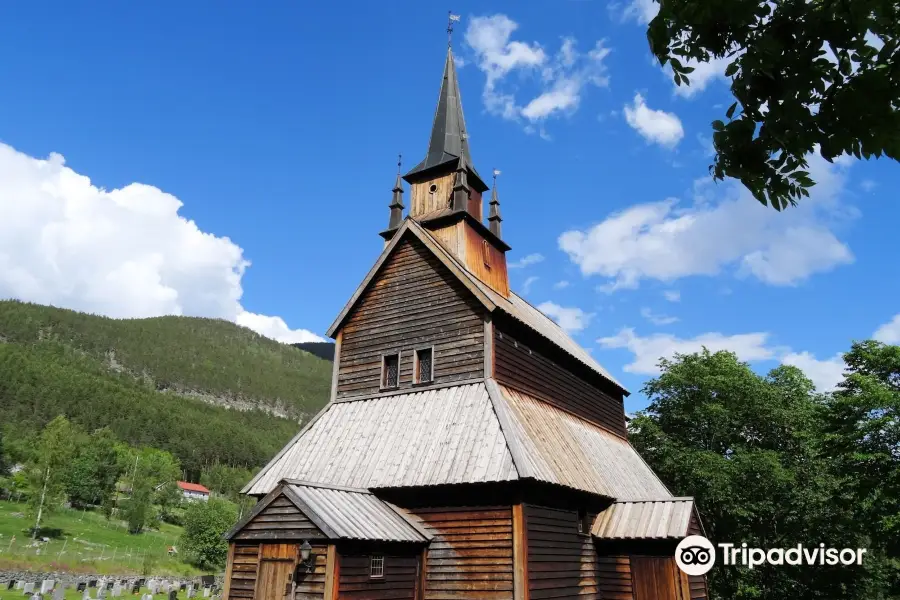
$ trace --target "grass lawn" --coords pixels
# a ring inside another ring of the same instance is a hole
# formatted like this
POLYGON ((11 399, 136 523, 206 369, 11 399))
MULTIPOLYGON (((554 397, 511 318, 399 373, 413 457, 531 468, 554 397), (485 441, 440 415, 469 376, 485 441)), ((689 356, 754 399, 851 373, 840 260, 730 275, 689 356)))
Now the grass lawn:
POLYGON ((201 571, 166 553, 169 546, 178 546, 182 528, 162 522, 158 530, 146 531, 139 535, 130 535, 123 521, 107 521, 103 515, 95 512, 60 509, 50 514, 43 520, 42 527, 62 530, 60 538, 33 546, 27 532, 31 522, 25 515, 26 505, 0 500, 0 570, 47 570, 105 574, 140 575, 146 571, 154 575, 197 575, 201 571))

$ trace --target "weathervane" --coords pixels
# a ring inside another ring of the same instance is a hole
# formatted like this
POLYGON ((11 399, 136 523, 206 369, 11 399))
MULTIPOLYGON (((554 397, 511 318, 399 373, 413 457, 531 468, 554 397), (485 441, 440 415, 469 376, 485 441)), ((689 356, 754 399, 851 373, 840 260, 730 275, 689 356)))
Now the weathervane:
POLYGON ((398 164, 397 162, 398 170, 398 176, 401 172, 402 156, 402 154, 398 154, 398 164))
POLYGON ((493 168, 493 185, 495 188, 496 184, 497 176, 501 174, 501 171, 495 168, 494 170, 493 168))
POLYGON ((452 46, 451 45, 453 28, 453 22, 460 22, 460 16, 452 14, 452 11, 448 11, 448 25, 447 29, 448 37, 448 47, 452 46))

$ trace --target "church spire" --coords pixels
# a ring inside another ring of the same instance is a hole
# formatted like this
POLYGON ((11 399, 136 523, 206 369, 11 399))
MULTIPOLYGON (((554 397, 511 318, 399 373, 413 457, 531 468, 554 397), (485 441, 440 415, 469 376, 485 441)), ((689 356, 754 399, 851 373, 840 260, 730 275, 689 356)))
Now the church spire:
POLYGON ((422 178, 426 173, 443 167, 450 171, 462 160, 466 166, 477 182, 473 182, 475 188, 482 192, 488 188, 482 183, 472 162, 455 65, 452 49, 448 46, 442 82, 432 128, 426 157, 403 177, 411 182, 422 178))
POLYGON ((389 206, 390 210, 390 215, 388 228, 380 234, 388 241, 402 224, 404 206, 403 201, 403 188, 401 174, 402 155, 398 155, 397 172, 395 183, 392 191, 393 193, 392 200, 389 206))
POLYGON ((502 238, 501 231, 501 225, 502 219, 500 211, 500 205, 497 188, 497 177, 501 172, 498 170, 494 169, 493 174, 493 178, 492 193, 489 205, 489 214, 488 219, 490 232, 498 238, 502 238))

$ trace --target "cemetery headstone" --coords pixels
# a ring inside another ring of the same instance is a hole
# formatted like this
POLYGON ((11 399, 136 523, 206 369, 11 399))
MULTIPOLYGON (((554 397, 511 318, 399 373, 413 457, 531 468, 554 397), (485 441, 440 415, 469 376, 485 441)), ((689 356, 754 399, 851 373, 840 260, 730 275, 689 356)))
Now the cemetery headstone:
POLYGON ((80 592, 84 592, 86 590, 87 586, 86 582, 79 582, 76 587, 76 591, 80 592))
POLYGON ((65 590, 63 586, 57 586, 53 591, 52 600, 64 600, 65 594, 65 590))
POLYGON ((41 586, 41 590, 40 592, 42 595, 53 590, 55 585, 55 580, 43 580, 41 586))
POLYGON ((88 588, 93 588, 97 587, 97 580, 95 579, 89 579, 88 584, 88 588))
POLYGON ((205 587, 203 590, 203 597, 205 598, 209 598, 210 596, 211 590, 209 587, 205 587))
POLYGON ((16 587, 17 581, 12 579, 7 582, 7 590, 12 590, 16 587))
POLYGON ((23 595, 30 596, 33 594, 34 587, 34 583, 33 582, 29 582, 24 584, 23 591, 23 595))
POLYGON ((170 590, 168 596, 168 600, 177 600, 177 591, 175 590, 170 590))
POLYGON ((134 596, 140 592, 141 586, 139 582, 135 582, 133 586, 131 588, 131 592, 134 596))
POLYGON ((105 587, 100 587, 97 592, 97 600, 105 600, 107 591, 105 587))
POLYGON ((122 588, 120 584, 116 583, 112 588, 112 594, 110 594, 114 597, 118 597, 121 596, 122 588))
POLYGON ((104 586, 106 590, 112 590, 115 582, 113 581, 107 581, 109 582, 105 582, 105 586, 104 586))
POLYGON ((187 586, 186 585, 185 583, 181 582, 180 581, 179 587, 179 591, 185 591, 187 586))
POLYGON ((83 592, 82 599, 83 600, 91 600, 90 592, 89 588, 85 588, 83 592))

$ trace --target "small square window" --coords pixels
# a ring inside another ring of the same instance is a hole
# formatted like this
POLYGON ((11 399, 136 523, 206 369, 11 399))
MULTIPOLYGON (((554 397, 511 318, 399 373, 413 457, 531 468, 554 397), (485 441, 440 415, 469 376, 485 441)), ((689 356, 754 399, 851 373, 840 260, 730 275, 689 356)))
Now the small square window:
POLYGON ((430 348, 416 350, 415 373, 415 379, 416 383, 424 383, 433 381, 433 349, 430 348))
POLYGON ((370 578, 384 578, 384 555, 371 555, 370 558, 370 578))
POLYGON ((589 535, 592 523, 586 510, 579 510, 577 514, 577 530, 579 534, 584 535, 589 535))
POLYGON ((399 384, 399 354, 392 354, 383 356, 382 375, 382 388, 396 388, 399 384))

